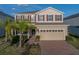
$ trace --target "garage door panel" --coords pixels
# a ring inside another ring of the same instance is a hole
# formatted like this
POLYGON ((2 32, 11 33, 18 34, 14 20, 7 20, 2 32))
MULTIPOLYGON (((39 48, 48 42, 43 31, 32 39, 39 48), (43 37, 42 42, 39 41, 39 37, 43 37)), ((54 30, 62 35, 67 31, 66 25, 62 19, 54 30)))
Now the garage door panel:
POLYGON ((64 32, 41 32, 40 35, 41 36, 41 40, 64 40, 65 39, 64 32))

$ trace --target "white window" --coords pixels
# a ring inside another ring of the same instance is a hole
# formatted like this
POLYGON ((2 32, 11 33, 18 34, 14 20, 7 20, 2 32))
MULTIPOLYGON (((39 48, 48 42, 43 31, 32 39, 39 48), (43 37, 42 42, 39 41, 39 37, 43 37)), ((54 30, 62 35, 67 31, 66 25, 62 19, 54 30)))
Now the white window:
POLYGON ((31 21, 35 21, 35 15, 31 15, 31 21))
POLYGON ((62 21, 62 15, 55 15, 55 21, 62 21))
POLYGON ((47 21, 53 21, 53 15, 47 15, 47 21))
POLYGON ((44 15, 38 15, 38 21, 44 21, 44 15))
POLYGON ((24 15, 24 19, 28 20, 29 16, 30 15, 24 15))
POLYGON ((16 19, 21 19, 21 15, 16 15, 16 19))

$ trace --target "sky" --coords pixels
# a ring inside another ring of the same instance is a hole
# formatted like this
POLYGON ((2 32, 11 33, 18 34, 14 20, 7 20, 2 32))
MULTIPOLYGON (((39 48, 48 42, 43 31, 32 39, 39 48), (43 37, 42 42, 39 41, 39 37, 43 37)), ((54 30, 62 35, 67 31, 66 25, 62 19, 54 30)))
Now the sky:
POLYGON ((57 9, 63 12, 64 12, 64 17, 70 16, 70 15, 74 14, 79 13, 79 4, 0 4, 0 11, 2 11, 10 15, 14 16, 15 13, 20 12, 24 12, 35 11, 43 9, 48 7, 52 7, 57 9))

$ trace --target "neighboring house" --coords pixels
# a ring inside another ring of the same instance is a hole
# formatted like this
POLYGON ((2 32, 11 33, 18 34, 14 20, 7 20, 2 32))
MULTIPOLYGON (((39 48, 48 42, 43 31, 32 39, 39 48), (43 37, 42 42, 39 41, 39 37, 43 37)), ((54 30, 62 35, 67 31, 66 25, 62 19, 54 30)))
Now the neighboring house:
POLYGON ((65 23, 70 25, 69 28, 69 32, 77 36, 79 36, 79 13, 72 15, 65 18, 64 17, 64 21, 65 23))
POLYGON ((68 29, 67 31, 68 25, 64 24, 63 21, 63 12, 60 11, 51 7, 49 7, 47 8, 39 11, 27 12, 22 12, 16 13, 15 18, 16 21, 26 20, 25 21, 29 20, 36 26, 38 30, 34 31, 36 32, 36 35, 40 35, 40 40, 65 40, 67 35, 68 35, 68 31, 67 33, 68 29))
MULTIPOLYGON (((7 17, 11 18, 12 21, 13 19, 15 18, 1 11, 0 12, 0 21, 1 19, 4 23, 5 22, 7 17)), ((4 35, 5 31, 4 32, 4 27, 2 28, 0 28, 0 36, 4 35)))

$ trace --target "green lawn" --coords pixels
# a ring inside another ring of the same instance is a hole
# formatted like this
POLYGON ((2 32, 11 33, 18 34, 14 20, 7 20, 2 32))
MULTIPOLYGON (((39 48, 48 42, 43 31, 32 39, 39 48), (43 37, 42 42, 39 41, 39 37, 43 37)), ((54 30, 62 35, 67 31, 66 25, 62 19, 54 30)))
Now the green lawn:
POLYGON ((69 34, 69 36, 67 36, 66 41, 72 45, 76 48, 79 49, 79 37, 72 34, 69 34))

